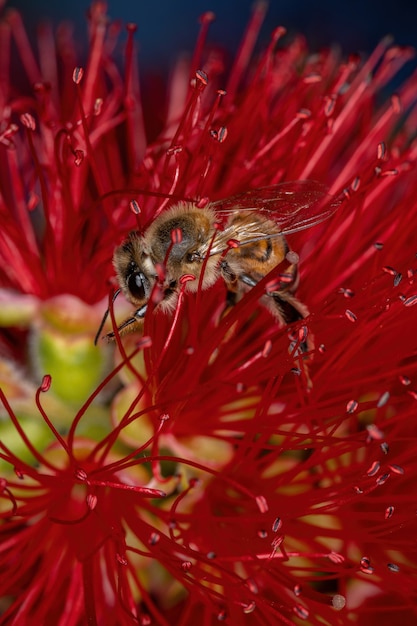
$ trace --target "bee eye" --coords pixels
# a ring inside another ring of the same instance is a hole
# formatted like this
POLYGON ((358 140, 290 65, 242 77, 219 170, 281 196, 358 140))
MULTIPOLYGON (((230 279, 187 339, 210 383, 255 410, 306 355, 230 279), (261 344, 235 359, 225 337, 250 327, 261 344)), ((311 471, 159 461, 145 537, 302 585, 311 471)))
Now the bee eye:
POLYGON ((149 281, 142 272, 137 272, 130 274, 127 278, 127 286, 131 295, 136 299, 141 300, 145 299, 149 293, 149 281))

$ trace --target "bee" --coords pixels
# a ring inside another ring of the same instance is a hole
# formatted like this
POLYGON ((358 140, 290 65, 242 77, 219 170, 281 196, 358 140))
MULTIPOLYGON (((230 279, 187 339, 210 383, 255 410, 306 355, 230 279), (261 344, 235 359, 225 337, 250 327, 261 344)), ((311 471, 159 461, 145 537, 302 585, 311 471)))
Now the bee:
MULTIPOLYGON (((228 293, 228 304, 233 305, 269 273, 274 285, 259 298, 282 326, 304 318, 308 315, 308 308, 296 298, 295 293, 298 283, 298 255, 288 247, 286 235, 309 228, 323 221, 333 214, 340 202, 328 195, 323 185, 312 181, 299 181, 255 189, 226 199, 210 203, 202 209, 192 202, 181 202, 162 212, 143 232, 133 231, 114 252, 113 263, 119 286, 114 298, 120 291, 135 308, 131 316, 120 324, 116 330, 121 334, 140 329, 154 290, 159 287, 160 296, 156 307, 168 314, 175 309, 181 287, 190 292, 209 289, 220 277, 225 281, 228 293), (277 271, 286 262, 285 272, 277 271), (190 280, 185 283, 181 280, 186 274, 190 280), (278 275, 273 277, 275 268, 278 275)), ((107 318, 107 311, 96 337, 96 341, 107 318)), ((109 332, 106 338, 113 339, 115 333, 109 332)))

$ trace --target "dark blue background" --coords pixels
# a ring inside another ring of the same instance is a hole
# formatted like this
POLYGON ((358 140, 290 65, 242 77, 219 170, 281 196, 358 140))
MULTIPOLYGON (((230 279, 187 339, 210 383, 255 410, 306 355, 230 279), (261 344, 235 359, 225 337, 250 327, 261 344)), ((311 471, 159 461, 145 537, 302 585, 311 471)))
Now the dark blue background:
MULTIPOLYGON (((285 25, 290 33, 301 32, 305 34, 312 50, 338 42, 344 53, 357 52, 370 52, 381 38, 387 34, 392 34, 399 45, 417 45, 417 0, 351 0, 347 2, 332 0, 321 0, 317 2, 305 0, 271 0, 260 40, 267 41, 269 33, 278 25, 285 25)), ((198 16, 208 10, 215 11, 217 18, 210 30, 210 41, 235 51, 255 0, 108 0, 108 11, 111 18, 119 18, 126 22, 135 22, 138 26, 137 38, 140 43, 140 54, 142 67, 169 67, 178 52, 192 50, 198 30, 198 16)), ((23 12, 26 24, 33 25, 46 15, 56 22, 69 17, 76 25, 79 36, 83 38, 86 32, 84 18, 90 4, 90 0, 9 0, 6 6, 14 6, 23 12)))

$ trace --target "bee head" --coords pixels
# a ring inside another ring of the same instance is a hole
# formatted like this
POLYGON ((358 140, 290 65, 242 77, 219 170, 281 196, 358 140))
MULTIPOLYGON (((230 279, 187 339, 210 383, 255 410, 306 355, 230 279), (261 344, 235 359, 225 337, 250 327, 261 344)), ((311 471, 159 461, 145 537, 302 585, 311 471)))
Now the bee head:
POLYGON ((156 273, 148 254, 145 252, 144 239, 136 232, 131 232, 128 237, 115 251, 113 259, 113 263, 119 284, 126 298, 135 305, 141 305, 149 299, 154 284, 156 279, 156 273))

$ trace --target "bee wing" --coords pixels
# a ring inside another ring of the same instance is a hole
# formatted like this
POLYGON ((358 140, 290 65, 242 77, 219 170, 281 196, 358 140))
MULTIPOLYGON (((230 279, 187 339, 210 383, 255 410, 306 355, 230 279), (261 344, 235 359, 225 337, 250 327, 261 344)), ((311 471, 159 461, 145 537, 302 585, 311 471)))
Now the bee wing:
POLYGON ((213 244, 210 249, 210 255, 221 253, 229 247, 227 242, 232 238, 237 239, 242 246, 260 240, 293 233, 309 228, 326 220, 335 212, 341 203, 342 197, 336 198, 328 194, 326 186, 318 182, 305 180, 281 183, 277 185, 259 188, 211 203, 220 224, 225 226, 224 230, 219 231, 213 244), (257 219, 252 222, 245 222, 245 226, 239 231, 235 228, 226 226, 231 217, 242 212, 250 212, 261 214, 265 219, 273 221, 280 230, 279 234, 266 232, 265 225, 257 219))

